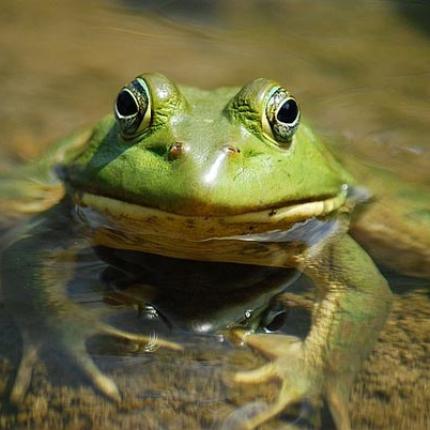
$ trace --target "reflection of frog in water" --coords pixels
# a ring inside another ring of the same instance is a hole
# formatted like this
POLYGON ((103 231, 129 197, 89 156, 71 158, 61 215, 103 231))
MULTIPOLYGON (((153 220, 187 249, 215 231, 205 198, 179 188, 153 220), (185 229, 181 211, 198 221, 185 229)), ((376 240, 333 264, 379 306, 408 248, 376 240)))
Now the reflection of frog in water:
MULTIPOLYGON (((300 400, 325 396, 338 428, 349 429, 347 409, 349 391, 353 378, 375 341, 388 313, 391 295, 386 283, 368 256, 348 234, 348 214, 354 205, 355 190, 351 176, 333 159, 309 128, 299 123, 300 113, 294 98, 276 83, 265 79, 257 79, 241 89, 229 88, 207 91, 177 86, 162 75, 148 74, 135 78, 117 97, 114 116, 108 115, 92 130, 62 141, 37 163, 23 168, 14 178, 3 180, 4 211, 38 212, 4 251, 2 265, 5 302, 22 329, 24 344, 23 356, 11 397, 16 401, 25 394, 38 350, 46 339, 68 352, 101 392, 114 399, 121 398, 116 384, 96 367, 85 349, 85 340, 93 334, 104 333, 144 343, 147 337, 125 332, 105 323, 70 300, 64 288, 70 277, 66 270, 82 248, 93 246, 111 266, 117 283, 136 281, 150 285, 150 292, 140 295, 151 302, 158 287, 176 294, 191 295, 193 290, 216 292, 220 307, 232 300, 238 288, 277 293, 297 271, 307 274, 317 291, 310 332, 303 341, 278 334, 255 334, 236 329, 235 334, 274 360, 256 371, 238 373, 232 377, 236 382, 263 382, 276 377, 282 382, 278 401, 245 423, 246 428, 253 428, 300 400), (62 182, 52 178, 53 166, 62 182)), ((240 320, 245 304, 231 305, 227 315, 214 312, 209 319, 212 330, 240 320)), ((182 347, 168 340, 156 339, 158 345, 178 349, 182 347)), ((267 297, 262 300, 251 298, 254 307, 260 309, 270 301, 267 297)))

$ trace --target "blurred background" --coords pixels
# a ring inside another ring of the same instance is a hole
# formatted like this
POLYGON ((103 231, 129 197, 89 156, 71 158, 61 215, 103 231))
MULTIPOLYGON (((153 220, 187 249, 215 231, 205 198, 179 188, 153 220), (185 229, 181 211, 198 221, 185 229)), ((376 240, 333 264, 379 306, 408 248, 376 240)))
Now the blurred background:
POLYGON ((142 72, 159 71, 180 83, 207 88, 229 85, 241 85, 259 76, 277 79, 297 96, 305 116, 319 132, 345 144, 352 153, 357 153, 412 180, 430 182, 429 120, 430 116, 430 4, 425 1, 326 0, 322 2, 302 0, 69 0, 43 2, 35 0, 2 0, 0 4, 0 129, 1 163, 32 158, 42 151, 49 142, 82 126, 91 124, 111 109, 117 92, 123 84, 142 72))

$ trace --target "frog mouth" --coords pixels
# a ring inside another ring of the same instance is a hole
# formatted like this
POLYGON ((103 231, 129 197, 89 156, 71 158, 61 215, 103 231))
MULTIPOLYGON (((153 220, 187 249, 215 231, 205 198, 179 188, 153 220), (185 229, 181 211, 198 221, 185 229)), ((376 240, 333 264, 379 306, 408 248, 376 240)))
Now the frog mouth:
POLYGON ((74 198, 79 218, 92 227, 112 228, 118 231, 167 236, 173 238, 192 240, 205 240, 209 238, 228 236, 234 234, 242 234, 262 232, 276 229, 287 228, 293 224, 307 219, 326 216, 344 207, 348 197, 349 186, 343 185, 337 195, 319 200, 306 201, 262 210, 223 216, 193 216, 177 214, 154 208, 142 206, 112 198, 85 192, 75 193, 74 198))

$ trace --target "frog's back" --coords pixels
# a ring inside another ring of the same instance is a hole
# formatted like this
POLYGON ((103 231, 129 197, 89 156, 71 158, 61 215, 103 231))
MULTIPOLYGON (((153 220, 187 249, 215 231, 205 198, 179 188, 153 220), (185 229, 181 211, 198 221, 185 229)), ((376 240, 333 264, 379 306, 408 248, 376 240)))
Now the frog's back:
POLYGON ((14 166, 0 176, 0 208, 1 214, 0 227, 9 226, 23 217, 45 211, 60 201, 64 195, 64 187, 60 177, 55 170, 55 166, 66 162, 83 148, 92 134, 92 130, 88 129, 73 134, 54 143, 44 155, 38 159, 18 167, 14 166))
POLYGON ((430 277, 430 188, 424 184, 420 184, 404 181, 394 174, 379 167, 367 165, 348 156, 343 163, 362 185, 370 191, 370 199, 353 218, 352 229, 352 234, 368 251, 377 261, 390 268, 407 275, 423 277, 430 277))

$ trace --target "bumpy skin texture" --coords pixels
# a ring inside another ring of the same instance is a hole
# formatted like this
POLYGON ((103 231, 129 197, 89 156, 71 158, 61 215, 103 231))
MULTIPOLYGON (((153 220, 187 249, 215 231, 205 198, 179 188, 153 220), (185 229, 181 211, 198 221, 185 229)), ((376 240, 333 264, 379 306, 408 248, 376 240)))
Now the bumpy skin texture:
MULTIPOLYGON (((106 117, 90 132, 62 142, 35 167, 29 167, 27 172, 44 171, 44 179, 52 167, 61 163, 60 176, 66 183, 66 195, 56 205, 40 204, 39 212, 2 254, 2 284, 7 305, 13 315, 22 315, 23 302, 26 307, 25 318, 17 317, 24 339, 23 357, 11 396, 16 401, 22 398, 30 382, 32 365, 49 332, 50 342, 70 355, 101 392, 113 399, 120 400, 120 393, 114 382, 99 371, 85 350, 85 340, 93 334, 102 333, 122 337, 142 344, 152 340, 124 332, 104 323, 95 315, 89 315, 68 299, 64 286, 73 272, 65 273, 64 269, 83 248, 98 244, 97 226, 78 225, 72 215, 76 196, 87 193, 111 198, 142 207, 160 210, 174 216, 188 217, 190 232, 197 219, 211 220, 237 214, 247 214, 264 210, 275 213, 279 208, 316 202, 337 196, 352 179, 330 155, 307 126, 301 125, 289 144, 278 144, 265 123, 265 107, 277 84, 260 78, 240 90, 227 88, 211 91, 177 87, 163 75, 142 75, 150 92, 152 119, 147 129, 133 139, 122 138, 117 121, 111 116, 106 117)), ((282 383, 278 402, 243 424, 243 428, 255 428, 293 403, 306 399, 326 397, 339 430, 350 428, 347 409, 351 382, 361 363, 373 345, 388 313, 391 296, 385 281, 367 255, 347 234, 347 222, 342 221, 332 232, 319 240, 295 239, 302 246, 277 245, 281 256, 276 262, 277 266, 297 268, 312 279, 317 291, 311 331, 304 341, 283 336, 254 335, 237 331, 238 336, 273 359, 267 366, 250 373, 239 373, 232 378, 238 382, 258 382, 277 377, 282 383)), ((256 221, 261 232, 286 226, 264 219, 256 221)), ((211 241, 203 241, 198 259, 209 258, 211 241)), ((345 206, 328 210, 333 219, 344 217, 345 206)), ((248 254, 233 262, 264 264, 248 254)), ((159 346, 180 350, 180 345, 158 339, 159 346)), ((113 246, 127 250, 120 233, 113 246)), ((163 244, 161 239, 154 253, 163 255, 163 244)), ((23 194, 22 205, 35 196, 23 194)), ((221 237, 223 223, 219 223, 216 234, 221 237)), ((61 184, 58 180, 50 185, 54 188, 61 184)), ((24 190, 23 182, 14 183, 24 190)), ((111 208, 103 207, 107 215, 111 208)), ((243 233, 249 233, 249 223, 243 233)), ((181 242, 175 239, 179 250, 181 242)))

